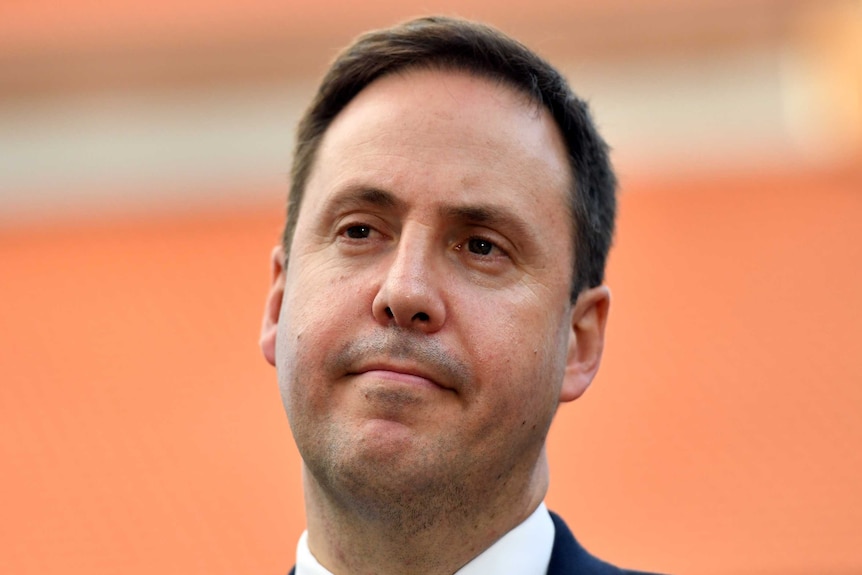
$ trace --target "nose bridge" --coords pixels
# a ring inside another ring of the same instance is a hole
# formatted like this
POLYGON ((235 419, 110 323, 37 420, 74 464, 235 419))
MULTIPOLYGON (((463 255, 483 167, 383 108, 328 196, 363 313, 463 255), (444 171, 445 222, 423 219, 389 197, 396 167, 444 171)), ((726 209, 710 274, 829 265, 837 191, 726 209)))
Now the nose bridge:
POLYGON ((404 230, 398 243, 394 257, 387 274, 387 281, 392 281, 399 285, 400 289, 422 291, 426 288, 426 283, 431 272, 432 264, 431 240, 429 230, 423 227, 413 226, 404 230))
POLYGON ((445 311, 439 287, 439 279, 436 273, 435 240, 432 229, 416 224, 405 227, 400 236, 396 249, 384 273, 379 290, 374 302, 374 314, 381 322, 388 323, 394 322, 401 327, 413 326, 428 330, 436 329, 443 323, 445 311))

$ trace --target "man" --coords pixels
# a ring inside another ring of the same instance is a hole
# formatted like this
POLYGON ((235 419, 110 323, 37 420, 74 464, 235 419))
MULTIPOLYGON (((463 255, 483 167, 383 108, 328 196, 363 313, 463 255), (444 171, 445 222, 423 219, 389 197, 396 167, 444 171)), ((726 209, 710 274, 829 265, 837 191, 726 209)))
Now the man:
POLYGON ((283 402, 302 460, 308 529, 298 544, 296 574, 361 574, 622 573, 582 550, 560 518, 548 513, 543 503, 549 480, 544 441, 558 404, 579 398, 596 374, 601 356, 610 295, 602 280, 613 228, 615 182, 604 145, 585 108, 554 69, 517 42, 486 26, 448 18, 424 18, 362 36, 336 59, 299 126, 284 243, 273 251, 271 282, 260 343, 266 359, 277 368, 283 402))

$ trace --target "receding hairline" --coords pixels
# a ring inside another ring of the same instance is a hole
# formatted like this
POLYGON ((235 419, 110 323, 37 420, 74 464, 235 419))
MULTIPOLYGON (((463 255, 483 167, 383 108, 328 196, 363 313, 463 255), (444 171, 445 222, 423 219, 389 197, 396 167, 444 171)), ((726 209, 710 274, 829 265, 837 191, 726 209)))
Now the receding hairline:
MULTIPOLYGON (((371 86, 384 79, 395 76, 407 79, 410 75, 423 72, 439 72, 445 74, 461 75, 488 81, 498 87, 507 87, 509 91, 522 97, 524 104, 535 109, 537 114, 544 109, 558 131, 562 133, 561 129, 554 117, 552 111, 539 99, 525 87, 504 74, 472 63, 453 60, 433 59, 428 59, 405 65, 383 73, 370 82, 354 95, 351 101, 357 97, 371 86)), ((342 110, 348 106, 349 102, 342 110)))
POLYGON ((412 76, 428 72, 488 82, 502 98, 510 98, 512 103, 527 111, 531 120, 544 120, 550 132, 549 136, 554 139, 555 146, 563 153, 562 164, 565 171, 563 184, 568 188, 577 184, 577 176, 574 172, 564 132, 551 109, 522 86, 504 75, 478 68, 447 62, 423 61, 389 71, 374 78, 353 95, 330 120, 320 135, 320 140, 309 168, 307 182, 311 177, 317 165, 319 152, 332 128, 350 109, 356 101, 367 96, 369 91, 377 90, 382 83, 397 79, 409 84, 412 76))

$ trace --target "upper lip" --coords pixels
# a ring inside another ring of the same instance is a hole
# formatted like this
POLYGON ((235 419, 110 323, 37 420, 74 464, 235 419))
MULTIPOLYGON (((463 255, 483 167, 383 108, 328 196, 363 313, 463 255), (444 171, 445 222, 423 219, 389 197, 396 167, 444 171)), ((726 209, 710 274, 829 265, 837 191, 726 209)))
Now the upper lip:
POLYGON ((350 375, 354 375, 376 370, 393 372, 420 377, 429 381, 442 388, 451 389, 432 372, 420 366, 412 364, 400 363, 388 361, 373 362, 365 363, 359 368, 350 371, 350 375))

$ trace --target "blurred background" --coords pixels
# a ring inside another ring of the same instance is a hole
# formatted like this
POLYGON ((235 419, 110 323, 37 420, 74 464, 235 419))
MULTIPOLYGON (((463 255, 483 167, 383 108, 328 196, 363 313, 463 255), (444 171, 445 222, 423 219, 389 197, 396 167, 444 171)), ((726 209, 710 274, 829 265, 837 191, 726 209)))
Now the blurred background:
POLYGON ((32 0, 0 3, 0 572, 21 574, 286 573, 304 522, 298 462, 277 392, 275 377, 256 345, 269 276, 269 253, 281 231, 295 124, 317 81, 338 48, 362 31, 431 12, 482 19, 516 36, 561 67, 578 93, 590 101, 600 127, 612 145, 621 183, 620 220, 608 278, 614 297, 603 370, 585 397, 561 409, 550 437, 552 485, 547 504, 562 514, 588 549, 619 564, 683 574, 862 574, 862 8, 862 2, 846 0, 535 0, 527 2, 381 0, 362 3, 248 0, 117 2, 32 0))

